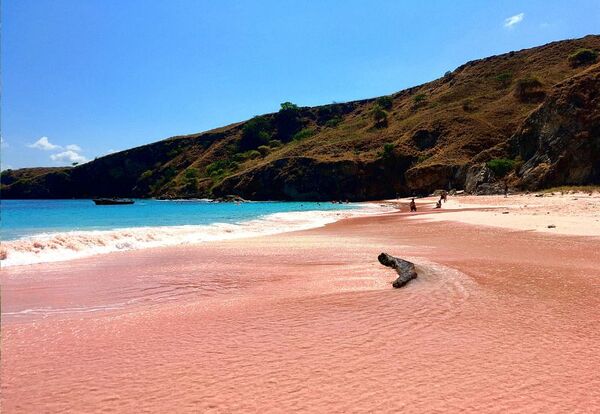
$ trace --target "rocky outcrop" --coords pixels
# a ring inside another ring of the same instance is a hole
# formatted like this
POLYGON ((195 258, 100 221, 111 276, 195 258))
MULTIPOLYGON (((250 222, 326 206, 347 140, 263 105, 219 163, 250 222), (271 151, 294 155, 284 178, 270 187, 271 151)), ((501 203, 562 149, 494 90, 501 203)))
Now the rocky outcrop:
POLYGON ((466 174, 464 190, 472 194, 484 195, 499 194, 504 192, 504 181, 498 180, 491 169, 487 167, 485 163, 478 163, 469 167, 466 174))
POLYGON ((543 104, 528 117, 519 130, 511 139, 509 144, 512 157, 524 161, 517 172, 519 184, 522 188, 529 189, 562 185, 578 185, 600 182, 600 65, 595 65, 584 72, 557 85, 543 104))
POLYGON ((420 129, 413 134, 411 138, 415 146, 420 150, 426 150, 432 148, 436 145, 441 134, 440 132, 435 130, 431 131, 426 129, 420 129))
POLYGON ((411 280, 417 278, 417 273, 415 267, 413 263, 390 255, 386 253, 381 253, 378 257, 379 262, 383 265, 395 269, 399 277, 391 284, 395 288, 400 288, 404 286, 411 280))

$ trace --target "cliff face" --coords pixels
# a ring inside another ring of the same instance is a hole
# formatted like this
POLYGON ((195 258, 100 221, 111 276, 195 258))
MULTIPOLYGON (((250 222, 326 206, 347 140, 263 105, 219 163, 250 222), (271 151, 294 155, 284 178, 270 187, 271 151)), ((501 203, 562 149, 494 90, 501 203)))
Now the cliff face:
POLYGON ((367 162, 359 162, 351 160, 320 161, 306 157, 283 158, 255 168, 242 174, 232 176, 225 179, 212 190, 216 197, 235 193, 247 199, 260 200, 365 200, 394 197, 398 194, 406 193, 408 189, 403 178, 403 173, 411 164, 413 158, 391 156, 367 162))
POLYGON ((207 132, 172 138, 106 156, 73 168, 22 169, 2 172, 2 198, 61 198, 107 196, 152 197, 207 197, 234 194, 253 199, 367 200, 406 194, 426 193, 439 188, 498 191, 500 178, 485 166, 491 160, 508 159, 517 167, 502 179, 522 188, 536 188, 549 185, 599 183, 598 148, 598 64, 592 60, 574 60, 572 55, 581 49, 600 50, 600 36, 588 36, 581 39, 563 41, 467 63, 439 79, 386 97, 302 109, 288 103, 278 112, 207 132))
POLYGON ((600 65, 596 64, 582 74, 566 80, 555 87, 552 93, 539 108, 530 115, 510 141, 510 152, 515 158, 519 157, 524 162, 516 173, 518 184, 527 189, 563 185, 577 185, 600 182, 600 65))

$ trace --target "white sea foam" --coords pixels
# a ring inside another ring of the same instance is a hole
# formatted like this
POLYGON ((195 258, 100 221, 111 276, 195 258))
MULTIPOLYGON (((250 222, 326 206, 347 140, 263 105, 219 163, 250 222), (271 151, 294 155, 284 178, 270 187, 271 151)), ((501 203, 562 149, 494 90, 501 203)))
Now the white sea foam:
POLYGON ((208 225, 193 225, 125 228, 102 231, 77 231, 41 234, 17 240, 3 242, 0 252, 2 267, 62 261, 119 251, 189 244, 275 234, 320 227, 344 218, 385 213, 394 210, 390 207, 376 204, 363 204, 360 208, 352 210, 312 211, 274 213, 260 218, 235 224, 223 223, 216 223, 208 225))

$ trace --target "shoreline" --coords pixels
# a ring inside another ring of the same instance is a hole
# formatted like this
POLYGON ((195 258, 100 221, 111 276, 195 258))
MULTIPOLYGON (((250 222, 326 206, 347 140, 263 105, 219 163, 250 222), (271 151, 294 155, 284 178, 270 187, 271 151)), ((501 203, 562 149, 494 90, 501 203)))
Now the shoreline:
POLYGON ((444 216, 424 211, 413 215, 404 212, 346 219, 317 228, 262 237, 114 253, 64 262, 3 269, 3 314, 13 314, 2 319, 2 405, 5 410, 58 412, 107 410, 165 412, 282 412, 362 411, 397 412, 463 411, 476 406, 478 412, 537 412, 594 411, 600 407, 600 375, 594 368, 600 364, 600 323, 595 316, 600 303, 600 239, 477 226, 453 221, 416 220, 410 217, 444 216), (376 261, 381 251, 413 261, 420 276, 402 289, 390 288, 396 274, 376 261), (39 309, 20 318, 13 313, 28 309, 39 309), (125 303, 122 309, 102 309, 116 303, 125 303), (72 309, 95 309, 83 314, 72 309))
POLYGON ((333 210, 310 210, 272 213, 236 223, 213 222, 212 224, 140 227, 127 227, 102 230, 78 230, 47 233, 29 236, 14 240, 4 241, 0 253, 2 260, 2 267, 27 266, 31 265, 75 260, 86 257, 108 254, 123 251, 150 249, 171 246, 185 245, 264 236, 316 228, 346 218, 365 215, 386 213, 391 208, 380 203, 369 202, 356 204, 357 208, 333 210))
MULTIPOLYGON (((387 214, 399 211, 406 212, 410 198, 355 203, 359 208, 349 210, 316 210, 267 214, 263 217, 234 224, 218 223, 203 225, 193 225, 117 228, 110 230, 87 230, 50 233, 5 241, 0 252, 3 268, 75 260, 85 257, 108 254, 121 251, 138 250, 265 236, 317 228, 347 218, 368 215, 387 214)), ((570 194, 541 193, 533 194, 514 194, 506 198, 502 196, 475 196, 467 195, 453 196, 438 210, 433 208, 438 197, 423 197, 416 200, 420 212, 411 215, 411 219, 426 222, 452 221, 471 225, 577 236, 600 237, 600 192, 577 192, 570 194)))

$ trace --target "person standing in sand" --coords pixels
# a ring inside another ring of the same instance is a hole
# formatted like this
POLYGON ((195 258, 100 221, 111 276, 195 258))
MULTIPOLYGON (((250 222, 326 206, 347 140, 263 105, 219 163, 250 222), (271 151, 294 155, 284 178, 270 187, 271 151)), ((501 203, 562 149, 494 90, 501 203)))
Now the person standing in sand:
POLYGON ((410 203, 410 210, 411 212, 415 212, 417 211, 416 202, 415 204, 415 200, 413 197, 410 203))

